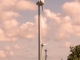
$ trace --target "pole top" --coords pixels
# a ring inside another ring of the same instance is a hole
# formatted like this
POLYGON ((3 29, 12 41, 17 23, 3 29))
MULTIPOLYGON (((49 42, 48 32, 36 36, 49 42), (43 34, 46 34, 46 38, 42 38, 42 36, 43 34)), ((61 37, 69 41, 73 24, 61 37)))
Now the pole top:
POLYGON ((43 6, 44 4, 45 3, 40 0, 36 3, 38 6, 43 6))

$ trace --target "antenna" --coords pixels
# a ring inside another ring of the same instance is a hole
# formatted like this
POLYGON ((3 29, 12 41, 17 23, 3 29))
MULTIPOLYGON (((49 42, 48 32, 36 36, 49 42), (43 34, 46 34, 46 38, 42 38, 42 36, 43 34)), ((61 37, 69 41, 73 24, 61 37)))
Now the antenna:
POLYGON ((40 6, 43 6, 44 4, 44 0, 38 0, 38 2, 36 3, 38 6, 38 60, 42 60, 42 46, 41 39, 40 34, 41 36, 40 29, 40 6))
POLYGON ((47 42, 46 44, 42 44, 42 47, 48 44, 47 42))
POLYGON ((47 49, 43 50, 45 51, 45 60, 47 60, 47 49))

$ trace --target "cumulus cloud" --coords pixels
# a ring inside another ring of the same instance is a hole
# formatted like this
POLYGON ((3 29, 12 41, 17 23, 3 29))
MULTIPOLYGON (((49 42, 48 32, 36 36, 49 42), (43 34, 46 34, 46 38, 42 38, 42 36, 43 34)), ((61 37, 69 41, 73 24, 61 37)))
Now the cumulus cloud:
POLYGON ((12 51, 8 51, 0 50, 0 58, 12 57, 14 56, 14 52, 12 51))
POLYGON ((57 13, 52 12, 48 9, 46 9, 44 10, 46 17, 47 17, 51 19, 53 19, 59 23, 60 23, 60 16, 59 18, 60 13, 56 14, 57 13))
POLYGON ((80 15, 80 9, 79 5, 80 7, 80 2, 66 2, 62 7, 64 12, 71 15, 72 16, 80 15))
POLYGON ((4 32, 8 37, 14 37, 19 33, 18 30, 19 32, 18 26, 18 22, 15 20, 11 20, 9 21, 5 21, 2 23, 4 27, 3 26, 4 32))
POLYGON ((35 24, 32 22, 28 22, 24 23, 20 26, 21 32, 20 34, 22 38, 34 38, 36 33, 35 24))
MULTIPOLYGON (((50 27, 49 32, 47 32, 53 34, 53 38, 52 39, 54 38, 58 40, 61 40, 63 38, 69 37, 69 34, 73 32, 72 29, 72 25, 71 18, 68 16, 66 16, 62 17, 60 13, 56 14, 57 13, 52 12, 48 9, 44 10, 44 11, 46 15, 46 18, 47 16, 50 20, 51 18, 51 21, 48 27, 50 27)), ((49 36, 51 36, 50 34, 49 36)))
POLYGON ((80 36, 80 32, 79 31, 80 31, 79 27, 80 27, 80 11, 79 10, 80 7, 79 7, 80 6, 80 2, 79 1, 74 1, 74 2, 67 2, 63 4, 62 8, 64 12, 63 13, 65 13, 65 15, 63 16, 63 14, 60 14, 60 13, 54 13, 54 12, 52 12, 49 9, 46 9, 44 11, 47 18, 50 19, 50 22, 48 23, 48 26, 50 28, 49 31, 47 32, 49 35, 46 36, 51 37, 52 36, 52 39, 55 39, 55 40, 62 40, 62 39, 69 38, 71 37, 71 33, 72 35, 80 36), (52 35, 53 35, 53 36, 52 35))
POLYGON ((75 1, 73 2, 67 2, 62 6, 64 7, 62 7, 65 13, 71 17, 71 19, 73 26, 72 24, 73 29, 74 30, 72 30, 74 35, 75 35, 80 36, 79 34, 80 34, 79 30, 80 32, 79 26, 80 28, 80 10, 79 12, 80 8, 79 5, 80 7, 80 2, 79 1, 75 1))
POLYGON ((0 29, 0 41, 12 41, 13 42, 17 40, 19 38, 14 37, 10 38, 6 36, 6 35, 2 29, 0 29))
MULTIPOLYGON (((0 21, 1 21, 0 30, 0 41, 15 41, 19 39, 20 38, 27 38, 25 39, 35 38, 37 34, 38 30, 37 32, 38 18, 37 14, 35 17, 35 22, 28 22, 20 24, 16 19, 17 17, 22 16, 17 12, 15 11, 17 10, 18 11, 22 10, 20 11, 25 10, 35 10, 36 8, 35 4, 33 2, 24 0, 12 0, 8 2, 7 1, 9 0, 3 1, 4 0, 0 1, 3 3, 0 4, 1 8, 0 6, 0 13, 1 11, 0 16, 1 14, 0 18, 1 16, 0 21), (33 6, 35 8, 30 8, 33 6), (15 9, 13 9, 14 7, 15 9)), ((63 4, 62 8, 65 14, 64 16, 60 13, 56 13, 52 12, 48 9, 46 9, 44 10, 46 17, 43 17, 41 14, 41 34, 42 40, 46 40, 47 38, 49 41, 50 37, 51 39, 60 40, 67 37, 70 37, 70 34, 74 34, 75 35, 80 36, 79 27, 80 21, 79 16, 80 18, 80 11, 79 13, 80 9, 79 11, 80 2, 78 1, 79 2, 73 1, 75 2, 67 2, 64 4, 63 4), (47 22, 47 18, 49 19, 47 22)))
POLYGON ((62 8, 64 12, 65 13, 71 17, 74 24, 80 24, 80 9, 79 5, 80 7, 80 2, 78 1, 79 2, 73 1, 75 2, 66 2, 62 7, 62 8))
POLYGON ((32 10, 36 10, 36 6, 32 1, 20 0, 0 0, 0 41, 9 41, 16 42, 14 41, 19 40, 17 39, 21 37, 22 38, 33 38, 34 36, 35 31, 34 33, 33 30, 30 29, 35 29, 34 26, 35 28, 34 24, 36 23, 30 22, 31 23, 28 22, 20 24, 16 19, 16 18, 21 16, 17 11, 29 10, 34 11, 32 10), (32 32, 31 33, 31 34, 28 33, 32 32), (31 8, 32 7, 34 8, 31 8))
MULTIPOLYGON (((38 30, 37 26, 38 28, 38 18, 37 14, 34 18, 36 19, 35 20, 34 22, 27 22, 20 24, 22 23, 18 22, 16 18, 22 16, 17 12, 15 11, 32 10, 36 10, 36 7, 34 3, 30 1, 22 0, 1 0, 0 3, 1 3, 0 6, 0 41, 10 41, 15 42, 17 40, 22 39, 20 38, 25 39, 23 38, 28 39, 33 39, 37 37, 37 32, 38 34, 37 28, 38 30), (33 7, 35 8, 30 8, 33 7)), ((72 34, 80 37, 80 28, 79 30, 80 26, 80 3, 79 1, 76 1, 72 2, 67 2, 64 4, 63 4, 62 8, 64 12, 62 12, 66 14, 63 17, 63 14, 59 13, 55 13, 50 11, 49 9, 45 9, 44 11, 46 16, 44 18, 41 14, 41 20, 40 20, 41 25, 40 29, 41 27, 41 40, 60 40, 68 38, 70 38, 72 34), (48 19, 50 20, 47 20, 48 19)), ((14 56, 14 52, 9 49, 12 49, 8 46, 4 46, 6 47, 4 49, 7 51, 1 50, 0 51, 0 57, 3 58, 10 56, 14 56)), ((24 47, 17 44, 16 43, 13 47, 15 48, 13 49, 23 49, 24 47)), ((66 47, 70 47, 71 43, 70 42, 66 42, 61 46, 66 47)))

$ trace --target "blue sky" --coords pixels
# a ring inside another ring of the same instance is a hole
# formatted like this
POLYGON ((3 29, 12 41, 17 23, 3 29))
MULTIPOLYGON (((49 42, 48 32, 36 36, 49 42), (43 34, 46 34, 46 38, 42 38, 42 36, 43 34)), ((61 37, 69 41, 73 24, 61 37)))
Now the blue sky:
MULTIPOLYGON (((35 60, 39 59, 37 58, 38 46, 37 29, 37 16, 38 12, 36 2, 38 1, 36 0, 1 0, 0 5, 0 37, 0 59, 3 60, 35 60)), ((74 46, 80 44, 80 11, 80 4, 79 0, 45 0, 44 9, 44 15, 43 15, 41 10, 41 41, 42 39, 43 43, 47 43, 47 46, 44 46, 43 51, 43 60, 44 58, 44 51, 47 47, 48 53, 48 59, 51 60, 61 60, 59 59, 67 60, 67 56, 68 56, 70 52, 69 48, 70 46, 74 46)))

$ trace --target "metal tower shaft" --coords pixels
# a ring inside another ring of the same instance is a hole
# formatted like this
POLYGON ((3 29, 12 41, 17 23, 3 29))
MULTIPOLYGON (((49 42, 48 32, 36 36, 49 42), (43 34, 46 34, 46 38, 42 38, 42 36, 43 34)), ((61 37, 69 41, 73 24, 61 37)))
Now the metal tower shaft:
POLYGON ((45 4, 40 0, 36 3, 38 6, 38 60, 42 60, 42 45, 40 37, 41 33, 40 32, 40 6, 43 6, 45 4))

